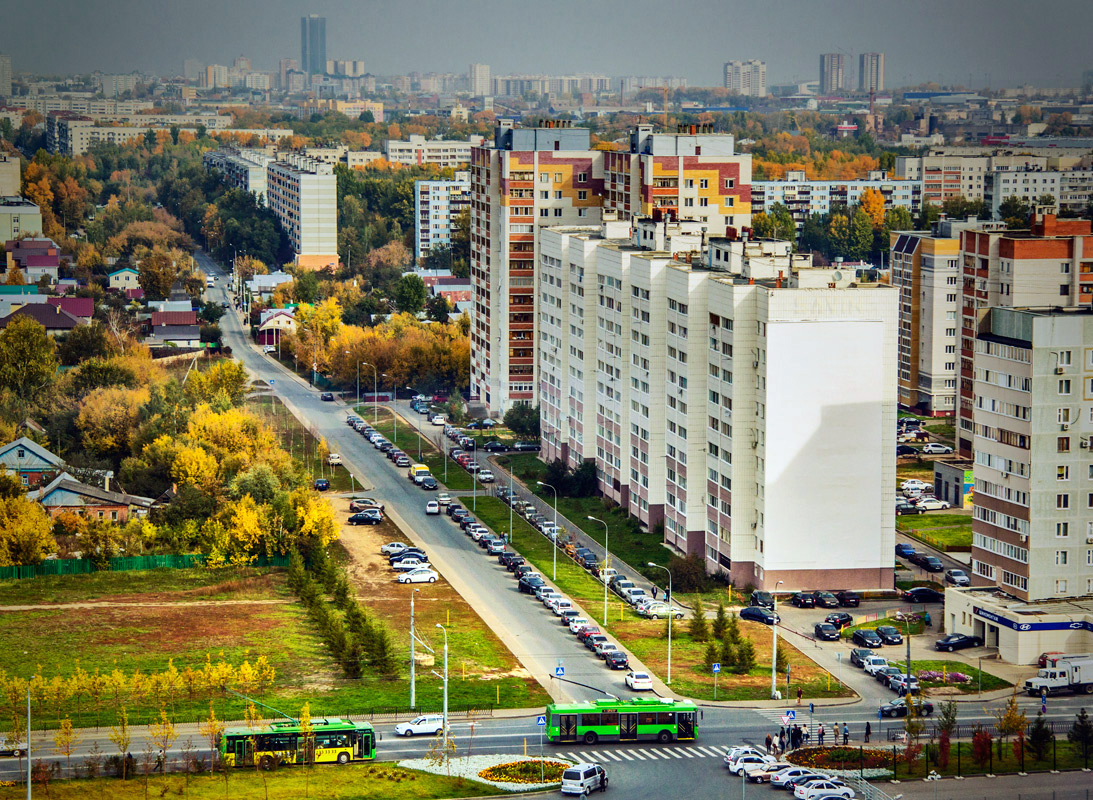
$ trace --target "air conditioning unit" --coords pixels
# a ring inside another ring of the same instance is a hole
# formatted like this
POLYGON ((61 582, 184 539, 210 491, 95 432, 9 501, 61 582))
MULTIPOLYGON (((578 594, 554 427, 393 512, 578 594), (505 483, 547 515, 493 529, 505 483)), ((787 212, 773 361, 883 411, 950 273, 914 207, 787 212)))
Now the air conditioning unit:
POLYGON ((1087 536, 1086 539, 1087 544, 1093 544, 1093 534, 1087 536))
POLYGON ((1071 426, 1067 423, 1062 423, 1061 426, 1061 430, 1064 431, 1068 431, 1070 427, 1071 426))
POLYGON ((1081 438, 1079 441, 1080 448, 1084 449, 1088 449, 1090 446, 1090 440, 1087 438, 1081 438))
POLYGON ((759 361, 753 361, 753 368, 758 368, 759 366, 759 361))
POLYGON ((1064 368, 1060 366, 1056 366, 1054 370, 1054 374, 1059 375, 1064 374, 1064 368))
POLYGON ((756 522, 752 522, 751 524, 751 528, 753 529, 757 529, 758 523, 756 522))

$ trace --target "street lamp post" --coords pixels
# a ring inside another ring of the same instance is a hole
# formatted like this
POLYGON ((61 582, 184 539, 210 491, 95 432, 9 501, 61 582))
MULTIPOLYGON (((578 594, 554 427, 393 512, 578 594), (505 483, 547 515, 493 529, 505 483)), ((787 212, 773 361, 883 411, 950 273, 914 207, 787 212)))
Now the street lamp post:
POLYGON ((777 623, 778 619, 776 611, 777 605, 777 587, 785 582, 779 579, 772 594, 774 607, 773 610, 774 615, 772 627, 772 655, 771 678, 771 699, 776 699, 777 689, 776 690, 777 672, 777 623))
MULTIPOLYGON (((605 534, 604 551, 605 549, 604 568, 606 569, 609 562, 608 541, 608 537, 609 533, 608 524, 604 521, 589 515, 587 519, 598 522, 604 526, 605 534)), ((607 592, 607 581, 602 581, 604 588, 604 625, 606 629, 608 619, 607 614, 608 597, 607 592)))
POLYGON ((671 605, 672 591, 672 575, 670 571, 667 567, 651 562, 647 562, 647 566, 664 570, 668 576, 668 608, 667 612, 668 620, 668 651, 667 684, 671 685, 672 633, 671 635, 673 612, 671 605))
MULTIPOLYGON (((556 488, 551 485, 537 480, 537 484, 551 489, 554 494, 554 542, 553 540, 554 547, 552 580, 556 580, 557 550, 558 550, 557 505, 557 493, 556 488)), ((511 470, 510 475, 511 478, 511 470)))
POLYGON ((420 589, 415 588, 411 594, 410 633, 410 675, 411 679, 410 696, 410 709, 416 708, 416 672, 415 649, 415 598, 420 589))
POLYGON ((441 624, 437 622, 436 627, 442 630, 444 634, 444 664, 443 687, 443 718, 444 734, 445 762, 448 758, 449 746, 448 705, 448 641, 446 628, 441 624))
POLYGON ((374 417, 374 425, 378 423, 378 375, 376 367, 372 363, 362 361, 361 364, 369 366, 373 369, 374 375, 374 391, 373 395, 374 417))
MULTIPOLYGON (((417 426, 418 454, 418 462, 420 463, 422 460, 422 443, 421 438, 422 438, 420 426, 420 422, 418 422, 417 426)), ((405 389, 412 391, 416 391, 410 386, 406 386, 405 389)))

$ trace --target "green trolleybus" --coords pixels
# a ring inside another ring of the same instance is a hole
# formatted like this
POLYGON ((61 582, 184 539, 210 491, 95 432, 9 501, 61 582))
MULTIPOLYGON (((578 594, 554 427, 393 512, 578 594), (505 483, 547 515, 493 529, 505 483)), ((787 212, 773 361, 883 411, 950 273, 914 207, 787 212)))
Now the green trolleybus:
POLYGON ((297 720, 277 721, 254 729, 240 728, 226 730, 221 737, 219 749, 224 764, 228 766, 259 766, 264 769, 271 769, 282 764, 306 763, 311 750, 314 763, 333 763, 344 764, 376 759, 376 736, 372 725, 368 723, 355 723, 349 720, 319 718, 312 720, 312 731, 309 742, 305 740, 297 720))
POLYGON ((636 698, 622 700, 611 698, 576 704, 549 704, 545 711, 547 719, 546 732, 547 739, 552 742, 571 742, 582 741, 587 744, 593 744, 601 739, 612 741, 633 741, 654 739, 661 742, 677 740, 694 740, 697 734, 698 710, 694 702, 675 700, 668 698, 636 698))

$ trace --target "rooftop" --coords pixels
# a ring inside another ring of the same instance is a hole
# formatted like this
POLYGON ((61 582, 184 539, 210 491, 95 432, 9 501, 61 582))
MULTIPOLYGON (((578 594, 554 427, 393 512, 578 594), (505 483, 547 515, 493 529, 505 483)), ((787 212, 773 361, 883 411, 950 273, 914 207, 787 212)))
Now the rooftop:
POLYGON ((979 598, 996 606, 1001 606, 1006 610, 1015 614, 1029 616, 1035 615, 1093 614, 1093 596, 1073 599, 1056 599, 1036 601, 1023 601, 995 588, 973 588, 960 591, 974 598, 979 598))

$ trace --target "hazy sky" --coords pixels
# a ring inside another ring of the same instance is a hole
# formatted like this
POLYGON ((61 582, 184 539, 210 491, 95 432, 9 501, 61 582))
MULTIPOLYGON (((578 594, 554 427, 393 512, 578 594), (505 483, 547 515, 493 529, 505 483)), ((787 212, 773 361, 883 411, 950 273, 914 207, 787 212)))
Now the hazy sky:
POLYGON ((470 61, 488 62, 494 74, 509 72, 593 73, 685 76, 692 85, 720 85, 722 63, 733 58, 766 60, 769 83, 816 79, 820 52, 847 52, 848 80, 856 81, 858 53, 876 51, 886 53, 886 84, 893 86, 932 81, 996 87, 1030 83, 1044 86, 1077 85, 1083 70, 1093 68, 1088 36, 1093 24, 1093 0, 771 0, 747 2, 732 0, 388 0, 175 0, 0 0, 0 52, 12 55, 13 69, 55 73, 144 70, 168 75, 181 73, 183 58, 227 64, 238 54, 250 57, 256 69, 273 69, 281 57, 300 57, 299 16, 313 12, 327 17, 327 58, 361 59, 375 75, 414 71, 465 72, 470 61))

